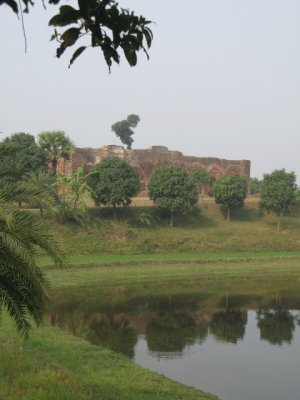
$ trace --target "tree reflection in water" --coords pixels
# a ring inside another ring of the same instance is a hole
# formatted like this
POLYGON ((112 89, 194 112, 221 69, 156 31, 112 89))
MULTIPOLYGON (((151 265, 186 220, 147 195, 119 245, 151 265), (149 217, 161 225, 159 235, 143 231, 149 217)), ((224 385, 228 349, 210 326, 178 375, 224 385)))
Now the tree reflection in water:
POLYGON ((245 327, 247 323, 247 312, 243 312, 236 310, 225 310, 227 311, 215 313, 211 322, 209 325, 210 332, 218 341, 222 341, 231 343, 236 344, 238 340, 243 340, 245 333, 245 327))
POLYGON ((197 327, 194 319, 190 316, 184 313, 168 312, 158 312, 152 321, 149 322, 146 333, 146 338, 149 350, 155 352, 182 352, 186 346, 194 344, 196 340, 204 340, 207 336, 208 330, 206 325, 202 328, 197 327))
POLYGON ((275 309, 273 310, 261 310, 257 311, 257 325, 260 330, 260 338, 274 345, 281 345, 285 342, 290 344, 293 338, 293 333, 295 329, 295 317, 287 310, 275 309))

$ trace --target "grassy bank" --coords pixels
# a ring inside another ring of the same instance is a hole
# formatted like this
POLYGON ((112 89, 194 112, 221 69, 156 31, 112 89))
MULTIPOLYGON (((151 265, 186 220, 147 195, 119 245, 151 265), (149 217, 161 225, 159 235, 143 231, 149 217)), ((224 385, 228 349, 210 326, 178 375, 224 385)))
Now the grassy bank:
POLYGON ((114 255, 125 255, 155 253, 219 253, 293 251, 300 251, 300 245, 299 231, 300 225, 300 204, 295 208, 292 214, 284 218, 282 222, 282 229, 278 231, 276 217, 272 215, 262 215, 259 210, 257 199, 248 199, 245 207, 232 213, 232 221, 228 224, 220 206, 215 204, 212 199, 206 198, 200 206, 200 211, 188 216, 177 216, 174 228, 169 227, 168 218, 163 213, 146 202, 139 201, 129 209, 117 209, 117 219, 112 218, 112 211, 108 208, 91 208, 88 212, 88 221, 85 228, 63 225, 49 221, 65 249, 66 254, 79 255, 95 255, 99 254, 114 255), (149 225, 145 223, 145 215, 150 216, 149 225))
POLYGON ((190 399, 195 400, 213 400, 215 397, 174 382, 162 376, 142 368, 122 356, 100 347, 90 345, 85 341, 53 328, 45 327, 33 330, 29 341, 25 343, 17 335, 9 320, 5 317, 1 324, 0 339, 0 398, 4 400, 75 400, 115 400, 119 399, 126 400, 151 400, 155 399, 174 400, 190 399))

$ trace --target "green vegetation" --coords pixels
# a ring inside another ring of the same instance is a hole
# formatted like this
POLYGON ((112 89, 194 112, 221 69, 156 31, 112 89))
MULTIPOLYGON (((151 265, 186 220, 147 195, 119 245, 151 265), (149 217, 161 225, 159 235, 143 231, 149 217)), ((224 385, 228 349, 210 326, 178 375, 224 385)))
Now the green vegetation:
POLYGON ((46 287, 47 281, 42 270, 37 263, 37 248, 41 249, 52 258, 55 264, 62 265, 62 256, 60 248, 47 226, 34 214, 24 210, 15 209, 14 201, 42 199, 44 193, 25 183, 15 185, 11 184, 1 185, 0 192, 0 238, 1 242, 0 251, 0 309, 5 308, 14 321, 19 332, 27 336, 30 326, 30 316, 37 325, 41 322, 47 303, 46 287))
MULTIPOLYGON (((141 51, 146 53, 147 58, 149 58, 147 50, 151 47, 153 36, 152 32, 149 26, 151 22, 146 20, 143 16, 137 16, 131 11, 126 8, 121 8, 115 0, 100 0, 78 1, 78 7, 77 9, 69 5, 67 1, 59 0, 48 0, 49 4, 61 4, 58 14, 50 19, 49 25, 55 27, 68 27, 62 34, 55 29, 53 34, 50 40, 56 40, 59 44, 55 55, 59 58, 69 47, 76 46, 83 37, 90 38, 90 45, 82 45, 76 49, 71 58, 69 67, 88 47, 100 49, 109 69, 113 62, 120 64, 120 51, 123 50, 126 59, 130 66, 135 66, 137 62, 137 53, 141 51)), ((22 3, 17 0, 1 0, 0 6, 4 4, 10 7, 14 13, 19 14, 19 8, 25 5, 24 12, 28 13, 30 9, 34 4, 31 0, 23 0, 22 3)))
POLYGON ((119 121, 115 123, 111 126, 111 130, 115 133, 117 137, 119 137, 122 143, 123 144, 127 146, 127 149, 131 149, 133 141, 132 136, 135 132, 131 128, 136 128, 139 122, 140 122, 140 118, 139 116, 134 114, 129 114, 126 120, 119 121))
POLYGON ((265 174, 263 180, 260 193, 260 208, 269 212, 272 212, 276 214, 278 218, 277 223, 278 229, 280 229, 280 221, 283 215, 289 213, 296 202, 296 193, 297 189, 296 182, 296 176, 294 172, 289 173, 282 169, 283 170, 276 170, 269 174, 265 174))
POLYGON ((208 171, 202 168, 198 167, 194 167, 191 172, 192 177, 194 180, 197 186, 199 186, 200 191, 202 195, 204 194, 205 190, 205 189, 210 188, 212 184, 214 179, 211 177, 208 171))
POLYGON ((98 164, 93 167, 90 172, 87 179, 88 184, 92 191, 92 196, 96 205, 112 205, 115 209, 117 205, 122 205, 125 207, 130 205, 132 197, 137 195, 139 188, 139 177, 137 172, 125 161, 116 157, 111 158, 105 158, 98 164))
POLYGON ((232 176, 223 176, 214 182, 213 187, 213 191, 216 203, 221 204, 226 207, 227 211, 227 219, 229 223, 230 217, 232 209, 236 208, 240 208, 244 206, 244 201, 246 197, 247 193, 247 186, 245 177, 238 175, 234 175, 232 176))
POLYGON ((38 140, 40 147, 44 150, 47 155, 48 162, 51 162, 52 168, 52 172, 55 176, 57 173, 57 166, 59 158, 69 159, 69 158, 74 147, 74 145, 70 138, 62 131, 51 131, 49 132, 41 132, 39 135, 38 140))
POLYGON ((41 171, 45 171, 47 167, 47 157, 45 152, 36 144, 34 136, 27 133, 16 133, 0 142, 0 178, 1 182, 14 182, 22 180, 27 173, 33 172, 37 173, 41 171))
POLYGON ((24 343, 16 333, 8 320, 4 318, 0 333, 0 365, 6 368, 0 368, 0 398, 14 400, 57 399, 71 400, 75 399, 84 400, 96 399, 101 400, 130 400, 134 399, 145 400, 161 399, 168 400, 212 400, 216 397, 182 385, 136 365, 125 357, 101 347, 91 345, 85 341, 53 328, 45 327, 33 330, 29 341, 24 343))
POLYGON ((194 179, 188 175, 187 171, 183 168, 172 165, 164 165, 153 170, 150 177, 148 185, 149 196, 158 207, 170 213, 170 226, 173 227, 174 215, 176 213, 184 214, 191 210, 196 204, 198 200, 198 196, 195 185, 194 179))
POLYGON ((282 219, 282 230, 273 229, 277 225, 272 215, 261 213, 258 199, 247 199, 242 209, 233 210, 232 214, 234 218, 229 225, 224 217, 222 208, 209 198, 203 198, 201 212, 196 212, 182 216, 176 215, 176 228, 169 227, 169 215, 162 210, 155 208, 150 200, 135 199, 131 208, 116 207, 117 220, 113 218, 113 210, 109 208, 89 208, 86 213, 85 229, 68 224, 62 225, 52 220, 48 222, 59 238, 67 255, 119 255, 172 253, 176 255, 180 253, 238 253, 245 252, 250 253, 299 251, 300 202, 297 203, 291 214, 282 219), (149 215, 151 224, 141 224, 142 221, 138 220, 141 215, 149 215))

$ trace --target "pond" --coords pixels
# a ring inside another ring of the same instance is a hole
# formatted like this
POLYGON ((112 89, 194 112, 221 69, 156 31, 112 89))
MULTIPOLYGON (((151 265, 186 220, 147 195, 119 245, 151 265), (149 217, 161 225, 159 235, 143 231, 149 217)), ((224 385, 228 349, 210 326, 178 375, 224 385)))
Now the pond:
POLYGON ((53 310, 49 318, 52 324, 84 338, 94 344, 101 344, 126 355, 140 365, 163 374, 175 380, 215 394, 224 400, 281 400, 285 398, 292 400, 299 400, 300 340, 300 282, 278 281, 232 281, 224 279, 223 283, 211 281, 162 282, 158 285, 145 284, 117 287, 93 287, 66 289, 55 292, 53 310))

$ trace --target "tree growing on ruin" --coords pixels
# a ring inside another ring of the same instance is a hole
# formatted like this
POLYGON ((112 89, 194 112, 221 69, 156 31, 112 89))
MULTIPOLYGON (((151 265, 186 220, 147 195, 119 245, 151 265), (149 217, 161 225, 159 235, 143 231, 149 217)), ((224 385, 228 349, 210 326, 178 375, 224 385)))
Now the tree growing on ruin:
POLYGON ((213 185, 213 193, 217 204, 222 204, 226 208, 227 212, 227 219, 229 223, 231 214, 232 209, 236 208, 240 208, 244 206, 244 201, 246 197, 247 193, 247 187, 246 178, 237 174, 232 176, 224 176, 215 181, 213 185))
POLYGON ((111 206, 115 208, 120 205, 127 207, 131 204, 132 198, 138 194, 139 188, 139 175, 132 166, 125 161, 116 157, 105 158, 98 164, 91 169, 87 178, 87 182, 92 191, 92 196, 97 206, 102 204, 111 206))
POLYGON ((140 118, 139 116, 134 114, 129 114, 126 120, 119 121, 115 123, 111 126, 111 130, 115 133, 117 137, 119 137, 122 143, 123 144, 127 146, 127 149, 131 149, 133 141, 132 136, 134 133, 133 128, 136 128, 139 122, 140 122, 140 118))
POLYGON ((283 169, 279 170, 274 170, 272 173, 263 175, 263 180, 260 191, 260 208, 268 212, 272 212, 277 215, 277 226, 279 230, 280 228, 281 218, 290 212, 296 202, 296 194, 297 190, 296 181, 296 176, 294 172, 287 172, 283 169))
POLYGON ((152 173, 149 180, 148 187, 149 196, 157 206, 168 211, 170 215, 170 226, 173 226, 174 222, 174 213, 186 213, 194 207, 198 201, 198 195, 194 181, 184 168, 179 167, 172 165, 165 165, 155 169, 152 173))
POLYGON ((41 132, 38 137, 38 142, 40 146, 45 152, 47 156, 48 161, 52 164, 52 172, 55 176, 57 173, 58 158, 63 158, 66 160, 70 158, 71 153, 74 148, 74 145, 70 138, 66 135, 64 131, 50 131, 46 132, 41 132))
MULTIPOLYGON (((110 70, 113 62, 119 64, 122 52, 130 66, 135 66, 137 63, 137 56, 138 52, 143 51, 149 59, 148 51, 152 43, 153 35, 149 25, 152 23, 142 16, 136 16, 133 11, 120 7, 118 3, 114 0, 78 0, 76 8, 76 3, 69 4, 66 0, 48 0, 49 4, 56 5, 60 3, 59 12, 50 19, 49 25, 54 27, 54 31, 51 39, 57 41, 58 45, 56 55, 59 59, 66 50, 79 45, 71 57, 69 66, 84 52, 89 48, 95 48, 100 50, 110 70)), ((20 0, 0 0, 0 5, 8 5, 16 15, 21 14, 21 21, 23 21, 23 12, 20 0)), ((28 13, 34 4, 32 0, 22 0, 22 2, 25 7, 24 12, 28 13)), ((26 45, 26 33, 25 35, 25 47, 26 45)))

